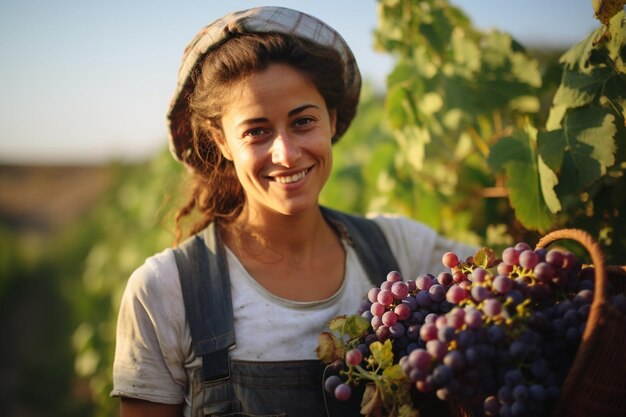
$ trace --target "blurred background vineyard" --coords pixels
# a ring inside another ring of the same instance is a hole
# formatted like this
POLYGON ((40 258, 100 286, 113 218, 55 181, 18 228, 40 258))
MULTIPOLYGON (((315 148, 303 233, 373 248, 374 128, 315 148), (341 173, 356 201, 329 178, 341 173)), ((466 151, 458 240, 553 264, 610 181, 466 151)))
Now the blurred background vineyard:
MULTIPOLYGON (((544 232, 559 227, 582 227, 601 240, 610 262, 625 264, 624 189, 625 149, 626 49, 623 42, 623 11, 616 16, 611 44, 597 46, 603 27, 569 51, 537 48, 526 49, 504 32, 476 30, 460 10, 443 1, 419 1, 380 0, 379 23, 375 36, 378 48, 394 56, 396 65, 383 92, 366 82, 358 115, 346 136, 335 147, 335 170, 321 198, 323 204, 354 213, 381 211, 403 214, 424 222, 451 237, 473 244, 500 247, 518 239, 533 243, 544 232), (588 158, 576 167, 587 168, 578 182, 570 182, 566 144, 578 144, 587 145, 574 156, 588 158), (555 145, 548 140, 571 128, 574 120, 580 135, 569 135, 555 145), (593 49, 597 52, 591 61, 582 58, 593 49), (561 153, 561 162, 549 157, 561 153)), ((109 397, 117 306, 128 275, 148 256, 173 244, 173 214, 186 194, 185 170, 173 161, 165 147, 149 161, 133 164, 115 163, 103 166, 39 167, 0 166, 0 331, 3 338, 0 357, 0 416, 116 416, 118 403, 109 397)))

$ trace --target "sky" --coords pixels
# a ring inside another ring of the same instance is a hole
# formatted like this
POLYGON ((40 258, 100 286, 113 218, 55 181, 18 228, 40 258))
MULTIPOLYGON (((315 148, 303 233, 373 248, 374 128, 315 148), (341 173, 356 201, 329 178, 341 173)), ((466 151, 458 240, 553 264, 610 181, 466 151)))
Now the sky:
MULTIPOLYGON (((0 0, 0 164, 81 164, 104 163, 114 160, 135 161, 149 158, 167 145, 165 116, 175 85, 183 50, 199 29, 227 12, 262 5, 256 1, 234 0, 175 1, 153 0, 0 0)), ((486 30, 496 28, 509 33, 524 45, 569 47, 580 41, 600 25, 593 16, 591 0, 450 0, 468 15, 476 27, 486 30)), ((384 89, 384 79, 393 67, 392 57, 373 50, 373 33, 377 20, 376 0, 275 1, 262 4, 290 7, 316 16, 336 29, 347 41, 354 53, 364 78, 384 89)))

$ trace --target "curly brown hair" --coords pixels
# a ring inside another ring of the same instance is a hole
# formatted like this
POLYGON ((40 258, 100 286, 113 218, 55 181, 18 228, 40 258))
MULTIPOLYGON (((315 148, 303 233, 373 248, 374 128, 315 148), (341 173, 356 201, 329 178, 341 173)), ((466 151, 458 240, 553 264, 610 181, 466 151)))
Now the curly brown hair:
POLYGON ((346 129, 356 113, 355 106, 344 103, 346 95, 344 67, 341 56, 335 49, 323 46, 295 36, 276 33, 238 34, 209 52, 194 75, 196 86, 189 98, 190 120, 193 135, 192 184, 190 197, 176 214, 176 242, 183 236, 181 223, 184 218, 196 212, 201 216, 190 229, 186 236, 195 234, 212 222, 218 221, 222 226, 233 222, 241 213, 245 203, 244 191, 236 175, 233 163, 223 156, 217 146, 215 139, 223 136, 221 121, 229 90, 238 82, 251 74, 261 72, 271 64, 278 63, 287 64, 300 71, 312 81, 324 99, 328 110, 337 110, 336 136, 331 139, 335 142, 346 129))

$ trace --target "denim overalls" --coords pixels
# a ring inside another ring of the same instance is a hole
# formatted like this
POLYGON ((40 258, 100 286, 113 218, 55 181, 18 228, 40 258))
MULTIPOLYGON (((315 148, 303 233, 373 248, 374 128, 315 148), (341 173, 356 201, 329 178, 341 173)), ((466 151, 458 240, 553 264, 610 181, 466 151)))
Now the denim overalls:
MULTIPOLYGON (((188 239, 174 251, 179 272, 185 308, 195 354, 202 357, 202 367, 196 370, 189 381, 193 417, 210 416, 280 416, 303 417, 359 417, 361 394, 355 390, 351 400, 345 403, 336 400, 324 390, 323 385, 325 365, 316 360, 273 362, 229 360, 229 348, 235 345, 232 304, 225 251, 215 225, 211 224, 203 231, 188 239)), ((381 231, 373 221, 321 207, 324 216, 348 241, 354 248, 373 285, 380 285, 390 270, 399 270, 396 262, 381 231)))

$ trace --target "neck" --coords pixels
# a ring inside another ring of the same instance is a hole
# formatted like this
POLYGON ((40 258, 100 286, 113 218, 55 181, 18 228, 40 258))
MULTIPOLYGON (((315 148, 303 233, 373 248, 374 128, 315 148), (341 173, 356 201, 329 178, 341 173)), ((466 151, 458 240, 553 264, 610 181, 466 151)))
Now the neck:
POLYGON ((238 246, 249 255, 261 257, 269 262, 285 260, 297 264, 309 261, 317 256, 316 251, 328 245, 329 239, 337 239, 334 232, 325 221, 319 208, 314 206, 304 212, 293 215, 286 215, 274 212, 266 212, 262 213, 245 210, 231 229, 227 241, 231 244, 230 247, 239 242, 238 246))

